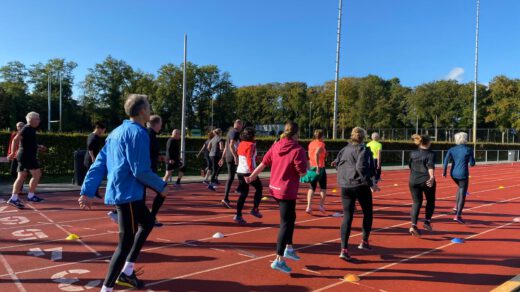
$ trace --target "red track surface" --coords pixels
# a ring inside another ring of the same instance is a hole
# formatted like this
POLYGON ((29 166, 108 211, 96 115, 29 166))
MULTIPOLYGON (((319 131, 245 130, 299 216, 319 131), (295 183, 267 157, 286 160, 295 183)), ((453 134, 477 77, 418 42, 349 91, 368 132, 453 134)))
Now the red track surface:
MULTIPOLYGON (((339 227, 342 219, 329 216, 341 210, 339 188, 336 192, 335 175, 329 175, 328 216, 305 214, 304 188, 300 189, 301 199, 297 207, 297 223, 294 240, 302 260, 288 263, 293 269, 293 274, 287 275, 271 270, 269 266, 274 257, 276 236, 278 231, 278 210, 272 201, 263 201, 261 208, 265 218, 259 219, 246 215, 247 225, 238 227, 232 220, 233 210, 225 209, 220 205, 222 186, 217 193, 209 192, 202 184, 184 185, 182 189, 173 189, 158 218, 166 225, 152 232, 136 266, 145 270, 141 277, 147 284, 146 290, 161 291, 422 291, 487 291, 520 272, 520 223, 514 223, 513 218, 520 216, 520 167, 508 165, 494 165, 473 168, 465 214, 466 225, 456 224, 448 213, 454 205, 455 184, 449 179, 443 179, 438 169, 437 205, 432 223, 435 231, 427 233, 421 239, 413 238, 407 233, 411 200, 407 187, 407 171, 385 171, 380 191, 374 195, 374 225, 371 237, 372 251, 366 252, 354 248, 360 241, 361 213, 355 215, 350 249, 355 262, 347 263, 339 259, 339 227), (361 282, 351 283, 340 280, 347 274, 360 275, 361 282), (451 244, 452 237, 466 238, 465 244, 451 244), (222 232, 227 236, 222 239, 210 238, 216 232, 222 232)), ((107 263, 117 243, 117 226, 106 217, 107 207, 97 203, 92 211, 77 210, 77 194, 71 193, 45 194, 46 202, 38 204, 27 204, 31 208, 19 211, 0 204, 0 291, 69 291, 98 290, 108 267, 107 263), (81 241, 68 241, 63 239, 70 233, 81 235, 81 241)), ((246 202, 245 211, 250 209, 252 197, 246 202)))

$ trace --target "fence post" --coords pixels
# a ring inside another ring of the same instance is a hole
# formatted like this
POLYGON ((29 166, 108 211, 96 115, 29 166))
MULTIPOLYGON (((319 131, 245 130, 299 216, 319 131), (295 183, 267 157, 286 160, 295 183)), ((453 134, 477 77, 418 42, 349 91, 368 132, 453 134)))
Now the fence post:
POLYGON ((484 150, 485 152, 485 163, 489 162, 488 161, 488 150, 484 150))
POLYGON ((501 150, 497 150, 497 162, 499 162, 499 151, 501 150))
POLYGON ((403 149, 402 152, 402 168, 404 168, 405 159, 404 156, 405 151, 403 149))
POLYGON ((441 150, 441 163, 444 163, 444 150, 441 150))

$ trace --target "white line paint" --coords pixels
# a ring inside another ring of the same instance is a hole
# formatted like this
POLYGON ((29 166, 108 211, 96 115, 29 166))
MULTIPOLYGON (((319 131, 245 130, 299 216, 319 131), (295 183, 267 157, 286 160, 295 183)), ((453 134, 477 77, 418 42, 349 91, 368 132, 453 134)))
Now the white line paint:
POLYGON ((9 264, 6 258, 1 254, 0 255, 0 260, 8 273, 8 274, 14 283, 18 290, 22 292, 26 292, 27 291, 22 284, 20 280, 15 273, 12 268, 9 264))

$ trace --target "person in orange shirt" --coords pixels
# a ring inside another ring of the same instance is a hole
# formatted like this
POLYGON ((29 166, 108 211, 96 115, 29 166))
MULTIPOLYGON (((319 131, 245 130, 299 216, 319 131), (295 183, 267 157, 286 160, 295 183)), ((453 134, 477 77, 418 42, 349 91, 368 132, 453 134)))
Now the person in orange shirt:
POLYGON ((311 168, 315 167, 316 171, 319 176, 319 180, 317 181, 311 182, 311 187, 308 191, 307 198, 307 205, 306 212, 311 215, 312 212, 312 199, 317 187, 318 183, 320 187, 320 202, 319 209, 323 214, 325 211, 325 207, 324 207, 326 195, 327 181, 327 175, 325 169, 325 162, 327 153, 323 139, 323 131, 318 129, 314 133, 314 140, 309 144, 308 148, 308 152, 310 164, 311 168))
MULTIPOLYGON (((21 131, 25 125, 26 124, 22 122, 18 122, 16 125, 16 131, 12 132, 10 138, 8 148, 8 157, 17 155, 19 147, 19 144, 16 144, 14 148, 12 147, 12 143, 14 139, 21 131), (10 155, 13 154, 14 152, 14 155, 10 155)), ((17 178, 17 174, 18 162, 16 158, 15 156, 12 160, 11 161, 11 167, 10 171, 13 178, 15 179, 17 178)))

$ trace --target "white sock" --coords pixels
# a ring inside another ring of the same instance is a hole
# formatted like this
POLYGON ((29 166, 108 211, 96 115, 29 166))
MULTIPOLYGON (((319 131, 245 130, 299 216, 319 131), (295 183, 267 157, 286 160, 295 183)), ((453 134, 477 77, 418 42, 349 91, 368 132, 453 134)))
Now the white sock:
POLYGON ((36 195, 32 192, 29 192, 28 195, 28 199, 30 199, 34 197, 36 195))
POLYGON ((18 199, 18 194, 12 194, 11 197, 12 202, 13 201, 17 201, 19 198, 18 199))
POLYGON ((112 292, 113 290, 113 288, 106 287, 104 284, 101 289, 101 292, 112 292))
POLYGON ((125 264, 123 268, 123 273, 127 275, 128 276, 132 275, 132 274, 134 270, 134 263, 130 262, 126 261, 128 262, 125 262, 125 264))

